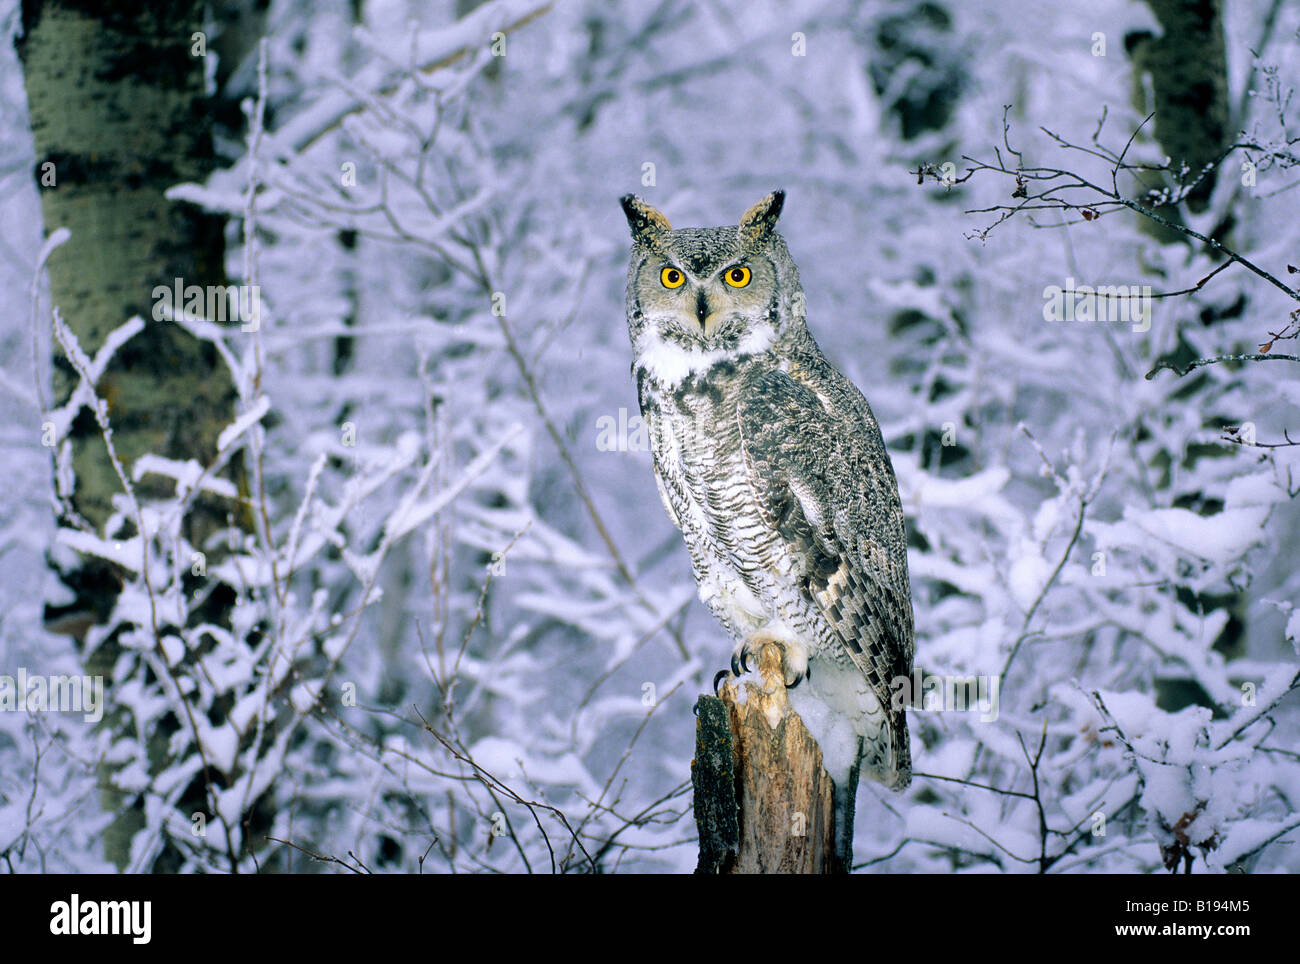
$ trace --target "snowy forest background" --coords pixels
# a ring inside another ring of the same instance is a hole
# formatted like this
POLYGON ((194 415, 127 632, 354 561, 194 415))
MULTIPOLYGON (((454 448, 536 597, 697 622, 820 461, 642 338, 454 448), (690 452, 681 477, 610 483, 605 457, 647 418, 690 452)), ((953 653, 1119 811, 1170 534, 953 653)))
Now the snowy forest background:
MULTIPOLYGON (((618 196, 639 192, 680 226, 726 224, 773 187, 789 192, 780 228, 801 271, 813 335, 872 402, 892 455, 908 520, 919 666, 927 673, 999 679, 998 713, 912 711, 914 782, 902 796, 867 783, 859 792, 854 863, 865 872, 1288 872, 1300 870, 1299 544, 1296 509, 1300 379, 1295 360, 1189 363, 1226 354, 1293 354, 1300 255, 1300 5, 1260 0, 1102 0, 1084 5, 1003 0, 581 3, 352 1, 137 5, 155 43, 186 51, 201 31, 210 156, 166 195, 172 218, 206 219, 228 283, 261 286, 259 325, 152 315, 154 278, 103 278, 115 246, 79 247, 78 171, 40 181, 59 110, 94 128, 94 101, 50 99, 41 51, 90 44, 71 4, 4 2, 0 51, 0 439, 7 474, 0 506, 0 674, 104 674, 108 709, 97 726, 75 713, 0 712, 0 868, 12 871, 690 872, 696 857, 690 786, 694 701, 729 657, 730 644, 695 596, 685 549, 660 505, 638 423, 622 301, 629 239, 618 196), (1154 300, 1150 326, 1044 319, 1045 289, 1070 283, 1191 292, 1154 300), (103 426, 141 400, 210 420, 145 456, 127 427, 107 434, 124 450, 112 472, 78 478, 79 459, 106 459, 103 426), (115 317, 83 317, 50 289, 79 278, 135 307, 115 317), (65 578, 87 564, 112 578, 90 615, 65 578), (157 371, 122 358, 162 337, 174 339, 157 371)), ((135 140, 104 139, 102 159, 144 171, 180 130, 141 116, 135 140)), ((149 217, 135 229, 165 235, 176 222, 149 217)))

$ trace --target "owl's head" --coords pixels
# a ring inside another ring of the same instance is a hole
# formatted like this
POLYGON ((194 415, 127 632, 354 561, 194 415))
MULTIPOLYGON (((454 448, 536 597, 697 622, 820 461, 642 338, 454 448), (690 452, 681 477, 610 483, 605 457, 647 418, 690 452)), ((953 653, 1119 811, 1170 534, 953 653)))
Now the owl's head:
POLYGON ((784 202, 784 192, 777 190, 748 209, 736 225, 708 228, 672 229, 665 215, 641 199, 630 195, 621 198, 634 240, 627 291, 627 317, 637 364, 666 386, 673 387, 691 374, 705 370, 719 361, 771 350, 792 327, 804 325, 803 299, 796 267, 775 227, 784 202))

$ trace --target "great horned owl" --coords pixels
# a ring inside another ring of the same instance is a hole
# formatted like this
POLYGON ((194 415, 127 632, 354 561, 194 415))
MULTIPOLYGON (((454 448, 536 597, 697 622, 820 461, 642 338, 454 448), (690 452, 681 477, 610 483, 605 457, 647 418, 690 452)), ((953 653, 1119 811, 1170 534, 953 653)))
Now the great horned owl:
POLYGON ((820 745, 828 774, 842 788, 854 766, 887 786, 900 789, 910 782, 910 754, 905 710, 890 699, 893 680, 911 675, 914 645, 903 514, 895 477, 876 419, 860 391, 825 359, 806 326, 804 298, 795 265, 775 228, 785 197, 777 190, 747 211, 736 226, 673 230, 661 212, 632 195, 621 199, 634 239, 627 286, 627 312, 641 412, 650 431, 656 480, 668 513, 685 538, 700 596, 737 642, 733 673, 759 640, 781 643, 792 705, 820 745))

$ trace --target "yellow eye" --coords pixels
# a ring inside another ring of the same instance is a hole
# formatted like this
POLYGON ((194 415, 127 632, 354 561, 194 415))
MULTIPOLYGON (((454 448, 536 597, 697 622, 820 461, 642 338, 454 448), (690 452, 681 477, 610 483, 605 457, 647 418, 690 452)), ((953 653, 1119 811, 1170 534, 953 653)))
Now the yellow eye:
POLYGON ((728 285, 738 288, 746 287, 751 279, 751 271, 748 267, 740 266, 735 266, 724 272, 724 279, 728 285))
POLYGON ((685 278, 682 272, 674 267, 669 266, 663 268, 660 275, 662 284, 667 288, 671 289, 675 289, 684 284, 685 278))

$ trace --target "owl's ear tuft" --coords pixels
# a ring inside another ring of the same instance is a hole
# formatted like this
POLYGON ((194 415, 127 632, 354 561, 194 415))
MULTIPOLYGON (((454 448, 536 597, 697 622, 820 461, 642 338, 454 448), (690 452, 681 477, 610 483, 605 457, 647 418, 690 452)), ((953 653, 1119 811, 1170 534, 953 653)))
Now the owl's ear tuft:
POLYGON ((639 197, 629 194, 621 197, 621 204, 628 221, 634 242, 641 245, 654 246, 672 229, 670 223, 662 213, 639 197))
POLYGON ((744 213, 739 222, 738 234, 742 248, 748 251, 758 250, 765 246, 774 231, 784 204, 785 192, 779 189, 768 195, 744 213))

